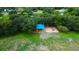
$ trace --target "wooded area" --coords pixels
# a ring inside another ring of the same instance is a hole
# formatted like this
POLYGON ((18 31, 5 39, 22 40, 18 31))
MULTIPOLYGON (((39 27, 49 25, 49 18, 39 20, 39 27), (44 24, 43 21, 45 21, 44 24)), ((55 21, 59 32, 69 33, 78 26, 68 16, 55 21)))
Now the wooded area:
POLYGON ((8 35, 24 32, 29 33, 33 33, 35 29, 36 24, 40 23, 44 23, 46 27, 47 25, 49 26, 53 26, 57 27, 59 31, 66 32, 71 31, 78 32, 79 30, 79 8, 74 7, 76 8, 68 8, 64 7, 66 8, 63 7, 59 8, 61 7, 56 8, 58 7, 0 7, 0 35, 8 35))

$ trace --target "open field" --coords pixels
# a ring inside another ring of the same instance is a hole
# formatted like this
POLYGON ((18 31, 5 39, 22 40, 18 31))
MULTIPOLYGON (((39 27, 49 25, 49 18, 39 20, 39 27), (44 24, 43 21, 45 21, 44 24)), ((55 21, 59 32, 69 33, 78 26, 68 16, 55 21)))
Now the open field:
POLYGON ((44 39, 40 38, 41 34, 36 34, 38 33, 34 34, 27 34, 23 33, 12 36, 6 37, 1 37, 0 40, 0 50, 3 51, 64 51, 64 50, 68 51, 72 51, 73 50, 78 51, 79 49, 79 33, 70 32, 68 33, 57 33, 49 34, 47 38, 46 36, 46 39, 44 39))

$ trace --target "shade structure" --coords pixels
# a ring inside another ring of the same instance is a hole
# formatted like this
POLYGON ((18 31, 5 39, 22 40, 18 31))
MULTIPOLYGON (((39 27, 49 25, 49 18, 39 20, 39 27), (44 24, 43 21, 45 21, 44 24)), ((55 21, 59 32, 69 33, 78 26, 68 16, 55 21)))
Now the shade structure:
POLYGON ((37 30, 44 30, 45 29, 45 25, 43 24, 37 24, 36 27, 37 30))

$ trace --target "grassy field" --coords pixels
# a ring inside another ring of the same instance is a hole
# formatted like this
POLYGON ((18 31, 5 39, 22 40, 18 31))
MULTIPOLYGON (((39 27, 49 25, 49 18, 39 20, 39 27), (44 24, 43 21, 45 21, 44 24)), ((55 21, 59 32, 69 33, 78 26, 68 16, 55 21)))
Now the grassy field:
POLYGON ((71 33, 59 33, 55 34, 54 32, 54 34, 50 34, 48 38, 46 39, 44 39, 40 38, 40 34, 27 34, 23 33, 15 35, 8 37, 1 37, 0 40, 0 50, 3 51, 74 51, 72 50, 77 51, 79 50, 79 33, 69 32, 71 33))

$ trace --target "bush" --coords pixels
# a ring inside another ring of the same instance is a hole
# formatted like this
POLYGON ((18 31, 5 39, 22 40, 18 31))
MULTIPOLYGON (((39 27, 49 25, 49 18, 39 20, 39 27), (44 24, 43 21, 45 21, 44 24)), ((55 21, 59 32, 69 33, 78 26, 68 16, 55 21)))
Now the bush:
POLYGON ((62 32, 68 32, 70 30, 66 27, 61 25, 56 27, 58 28, 58 30, 62 32))
POLYGON ((64 19, 62 23, 64 24, 62 25, 66 25, 64 26, 68 27, 68 29, 70 29, 72 31, 79 31, 79 16, 68 16, 64 17, 64 19))

